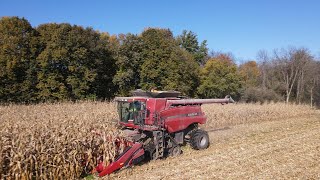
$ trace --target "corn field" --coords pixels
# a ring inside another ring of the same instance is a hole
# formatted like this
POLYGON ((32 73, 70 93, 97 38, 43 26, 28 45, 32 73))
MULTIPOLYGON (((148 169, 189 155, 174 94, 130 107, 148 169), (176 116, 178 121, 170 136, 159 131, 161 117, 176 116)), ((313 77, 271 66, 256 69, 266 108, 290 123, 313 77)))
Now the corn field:
POLYGON ((82 103, 46 104, 26 106, 22 105, 16 105, 0 107, 0 113, 1 125, 0 129, 1 139, 1 157, 0 161, 1 167, 1 177, 7 179, 32 179, 35 177, 38 179, 73 179, 78 178, 86 171, 90 172, 97 164, 102 159, 112 160, 121 149, 115 149, 114 142, 116 138, 121 137, 121 133, 117 130, 115 121, 116 117, 114 104, 104 103, 84 102, 82 103))
MULTIPOLYGON (((107 163, 115 158, 124 148, 115 146, 115 140, 123 140, 123 134, 117 129, 117 113, 115 103, 99 102, 79 102, 77 103, 65 103, 49 104, 27 105, 16 105, 0 106, 0 137, 1 167, 0 171, 1 179, 77 179, 86 173, 90 173, 99 162, 103 161, 107 163)), ((219 128, 238 124, 272 120, 284 117, 299 116, 311 114, 313 110, 306 106, 300 105, 272 104, 259 105, 255 104, 232 104, 228 105, 205 105, 203 108, 208 118, 208 122, 204 128, 219 128)))
POLYGON ((314 114, 315 110, 310 108, 310 106, 306 105, 299 105, 280 103, 271 103, 261 104, 260 103, 254 104, 231 104, 225 105, 215 104, 203 105, 203 110, 206 114, 208 118, 207 117, 207 122, 205 125, 206 128, 223 128, 227 126, 231 126, 239 124, 259 122, 264 121, 268 121, 287 118, 295 117, 308 116, 314 114))

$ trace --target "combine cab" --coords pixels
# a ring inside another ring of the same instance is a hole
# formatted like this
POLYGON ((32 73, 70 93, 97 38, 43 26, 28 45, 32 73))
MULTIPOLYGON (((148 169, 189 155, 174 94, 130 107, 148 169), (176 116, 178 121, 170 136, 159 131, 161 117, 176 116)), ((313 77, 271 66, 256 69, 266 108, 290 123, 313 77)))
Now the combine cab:
POLYGON ((232 98, 227 96, 225 99, 187 99, 180 97, 180 93, 176 91, 162 91, 152 92, 135 90, 132 97, 120 97, 114 98, 118 105, 119 123, 123 128, 123 131, 127 134, 130 144, 121 155, 105 168, 102 162, 96 169, 100 177, 107 175, 123 167, 128 167, 141 161, 146 158, 153 160, 169 156, 176 156, 181 154, 181 145, 188 143, 196 150, 206 149, 209 145, 209 137, 206 131, 199 129, 197 125, 206 123, 206 117, 204 113, 201 109, 201 104, 218 103, 226 104, 234 102, 232 98))

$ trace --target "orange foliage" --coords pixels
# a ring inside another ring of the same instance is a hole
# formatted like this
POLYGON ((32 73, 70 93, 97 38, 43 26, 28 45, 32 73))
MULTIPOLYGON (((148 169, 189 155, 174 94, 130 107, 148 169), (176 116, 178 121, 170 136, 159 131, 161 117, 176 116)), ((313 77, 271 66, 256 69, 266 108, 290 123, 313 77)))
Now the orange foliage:
POLYGON ((239 73, 242 77, 244 81, 245 85, 245 86, 249 87, 251 86, 255 86, 257 83, 258 79, 260 75, 260 71, 256 62, 254 61, 249 61, 245 63, 241 65, 240 65, 239 69, 239 73))
POLYGON ((220 53, 216 55, 211 58, 210 60, 216 60, 221 62, 224 63, 231 65, 235 65, 234 61, 231 55, 223 53, 220 53))

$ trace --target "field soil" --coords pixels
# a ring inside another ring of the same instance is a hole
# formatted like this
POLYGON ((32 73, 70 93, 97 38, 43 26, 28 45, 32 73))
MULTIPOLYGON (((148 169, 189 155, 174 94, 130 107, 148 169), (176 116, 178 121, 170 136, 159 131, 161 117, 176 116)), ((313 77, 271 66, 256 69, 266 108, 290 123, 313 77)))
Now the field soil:
POLYGON ((320 179, 320 112, 306 116, 277 119, 272 121, 258 122, 227 127, 220 129, 214 129, 206 128, 209 132, 211 145, 208 149, 200 151, 193 150, 190 146, 183 147, 183 154, 179 156, 149 162, 126 169, 120 171, 105 178, 108 179, 124 178, 135 179, 320 179))

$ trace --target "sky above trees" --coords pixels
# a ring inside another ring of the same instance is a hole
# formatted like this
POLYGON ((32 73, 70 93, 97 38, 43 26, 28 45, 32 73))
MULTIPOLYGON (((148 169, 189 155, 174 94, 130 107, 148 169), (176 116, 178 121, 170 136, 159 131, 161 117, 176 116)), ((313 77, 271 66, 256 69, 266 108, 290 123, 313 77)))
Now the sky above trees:
POLYGON ((314 0, 286 0, 278 1, 274 0, 262 1, 247 0, 241 1, 219 1, 201 0, 197 1, 185 0, 180 0, 172 1, 168 0, 160 1, 149 1, 145 0, 137 1, 95 1, 73 0, 67 1, 59 0, 51 1, 31 0, 27 1, 19 0, 1 0, 0 12, 0 16, 16 16, 25 17, 34 27, 44 23, 53 22, 61 23, 64 22, 85 26, 90 26, 97 30, 112 34, 127 33, 129 32, 139 34, 147 27, 171 28, 175 36, 181 34, 184 29, 190 30, 198 34, 199 41, 207 40, 209 50, 228 52, 232 52, 236 59, 240 62, 256 58, 257 53, 261 48, 271 52, 274 48, 287 48, 288 46, 303 47, 308 48, 316 57, 320 57, 320 25, 319 21, 320 13, 319 9, 320 5, 320 1, 314 0))

